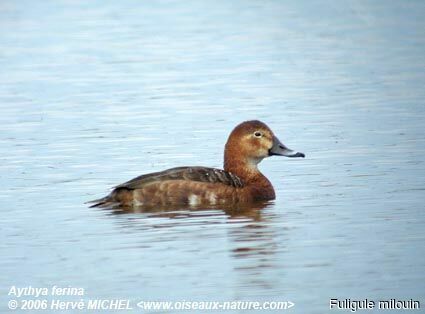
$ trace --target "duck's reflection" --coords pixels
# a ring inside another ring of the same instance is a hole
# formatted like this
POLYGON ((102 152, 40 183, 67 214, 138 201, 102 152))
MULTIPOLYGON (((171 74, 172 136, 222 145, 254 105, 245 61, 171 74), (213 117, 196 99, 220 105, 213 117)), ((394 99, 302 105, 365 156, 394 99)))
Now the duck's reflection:
POLYGON ((114 206, 100 209, 110 214, 115 215, 140 214, 144 214, 148 217, 164 217, 173 218, 178 217, 183 213, 192 213, 197 214, 203 211, 219 211, 227 215, 230 219, 235 218, 250 218, 256 221, 261 221, 261 210, 273 204, 270 200, 263 202, 258 202, 251 204, 232 205, 226 206, 219 205, 203 206, 192 206, 188 207, 176 206, 150 206, 152 207, 142 206, 139 207, 135 206, 130 207, 120 206, 114 206))
MULTIPOLYGON (((275 254, 278 249, 275 234, 276 230, 273 226, 273 215, 271 211, 275 203, 269 202, 251 204, 242 206, 223 207, 193 208, 170 207, 164 208, 155 207, 149 208, 121 208, 117 207, 106 210, 105 212, 119 219, 119 225, 128 231, 132 229, 135 233, 146 232, 147 228, 175 228, 192 224, 196 218, 197 222, 212 228, 216 228, 217 223, 222 224, 222 219, 217 222, 217 217, 224 218, 228 240, 228 244, 225 249, 230 258, 237 280, 234 284, 237 288, 258 287, 265 289, 272 289, 277 279, 272 273, 275 266, 275 254), (145 219, 149 220, 148 226, 145 219)), ((193 237, 198 236, 194 233, 193 237)))
MULTIPOLYGON (((266 213, 260 211, 260 219, 249 222, 238 224, 236 228, 228 228, 228 235, 231 253, 234 261, 234 268, 236 272, 238 280, 238 288, 255 287, 262 289, 273 289, 277 279, 273 271, 277 266, 275 262, 277 249, 275 230, 272 225, 272 216, 264 210, 266 213)), ((241 293, 240 298, 247 297, 245 292, 239 292, 244 290, 237 289, 235 293, 241 293)), ((231 223, 234 217, 229 217, 228 222, 231 223)), ((263 209, 273 205, 270 204, 263 209)))

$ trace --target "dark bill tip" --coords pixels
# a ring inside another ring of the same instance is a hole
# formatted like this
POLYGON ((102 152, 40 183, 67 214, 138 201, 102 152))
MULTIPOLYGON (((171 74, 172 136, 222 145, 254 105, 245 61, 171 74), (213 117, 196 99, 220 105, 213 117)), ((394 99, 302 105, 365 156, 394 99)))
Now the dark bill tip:
POLYGON ((294 154, 290 155, 285 155, 288 157, 293 158, 298 157, 305 158, 305 154, 300 152, 295 152, 294 154))

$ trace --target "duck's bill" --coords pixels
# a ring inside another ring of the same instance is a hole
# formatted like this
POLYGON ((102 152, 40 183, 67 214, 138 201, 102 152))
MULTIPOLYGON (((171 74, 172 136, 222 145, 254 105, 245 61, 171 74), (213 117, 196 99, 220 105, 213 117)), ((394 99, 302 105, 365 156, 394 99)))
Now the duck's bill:
POLYGON ((276 136, 273 136, 273 144, 272 148, 269 151, 269 156, 277 155, 280 156, 284 156, 293 158, 296 157, 300 157, 304 158, 305 154, 303 153, 294 151, 288 148, 283 144, 280 141, 276 136))

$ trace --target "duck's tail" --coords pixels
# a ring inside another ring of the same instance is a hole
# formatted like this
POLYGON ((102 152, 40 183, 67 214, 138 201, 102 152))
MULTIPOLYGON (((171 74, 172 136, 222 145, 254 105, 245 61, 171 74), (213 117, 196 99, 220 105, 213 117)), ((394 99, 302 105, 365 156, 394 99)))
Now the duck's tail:
POLYGON ((85 204, 93 204, 89 206, 89 208, 100 207, 107 207, 115 205, 116 203, 110 196, 109 194, 108 196, 98 199, 86 202, 85 204))

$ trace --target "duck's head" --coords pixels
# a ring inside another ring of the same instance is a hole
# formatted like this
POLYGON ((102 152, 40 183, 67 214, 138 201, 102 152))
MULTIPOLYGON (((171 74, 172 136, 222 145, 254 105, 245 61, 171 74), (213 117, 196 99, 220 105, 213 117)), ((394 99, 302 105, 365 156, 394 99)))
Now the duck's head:
POLYGON ((303 153, 294 151, 288 148, 277 138, 269 127, 263 122, 256 120, 246 121, 236 126, 231 133, 225 147, 225 164, 231 162, 232 159, 238 159, 238 162, 243 162, 249 165, 256 165, 263 159, 267 157, 277 155, 277 156, 296 157, 306 157, 303 153))

